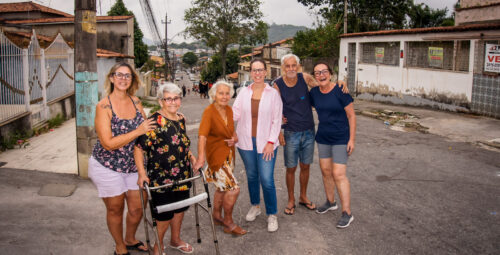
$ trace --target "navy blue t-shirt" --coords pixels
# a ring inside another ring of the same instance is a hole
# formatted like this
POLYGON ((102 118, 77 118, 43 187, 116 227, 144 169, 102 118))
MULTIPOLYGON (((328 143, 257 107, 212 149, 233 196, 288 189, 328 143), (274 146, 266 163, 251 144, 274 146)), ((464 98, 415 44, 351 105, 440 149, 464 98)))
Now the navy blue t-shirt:
POLYGON ((329 93, 323 94, 319 89, 319 87, 312 88, 310 92, 312 105, 314 106, 318 114, 319 122, 318 128, 315 139, 317 143, 331 145, 347 144, 350 136, 348 119, 344 108, 352 102, 353 102, 353 98, 347 93, 343 93, 339 86, 337 84, 329 93))
POLYGON ((281 126, 287 131, 300 132, 311 129, 314 129, 314 121, 312 113, 310 96, 307 85, 303 77, 303 73, 297 73, 297 82, 294 87, 288 87, 284 82, 282 77, 275 81, 280 91, 280 95, 283 103, 283 114, 287 119, 287 124, 281 126))

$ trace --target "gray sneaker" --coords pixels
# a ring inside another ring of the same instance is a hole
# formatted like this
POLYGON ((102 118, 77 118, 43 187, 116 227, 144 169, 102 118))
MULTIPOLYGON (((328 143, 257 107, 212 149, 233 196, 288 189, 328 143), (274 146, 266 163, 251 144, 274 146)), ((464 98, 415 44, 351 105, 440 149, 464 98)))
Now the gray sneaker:
POLYGON ((351 215, 347 214, 348 213, 344 211, 343 213, 342 211, 342 215, 340 219, 337 224, 337 228, 347 228, 353 220, 355 218, 351 215))
POLYGON ((321 213, 321 214, 325 213, 330 210, 334 210, 338 209, 338 206, 335 200, 333 203, 331 203, 327 200, 323 205, 319 206, 316 210, 317 213, 321 213))

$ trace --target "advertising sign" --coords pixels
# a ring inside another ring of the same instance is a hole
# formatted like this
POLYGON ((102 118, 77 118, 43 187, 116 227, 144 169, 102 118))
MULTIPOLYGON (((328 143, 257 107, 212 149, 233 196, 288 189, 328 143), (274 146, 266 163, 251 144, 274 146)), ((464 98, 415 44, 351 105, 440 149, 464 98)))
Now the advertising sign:
POLYGON ((375 55, 376 63, 383 63, 384 57, 384 47, 375 47, 375 55))
POLYGON ((492 44, 486 44, 485 52, 485 56, 484 71, 487 72, 491 72, 500 73, 500 45, 492 44))
POLYGON ((443 68, 443 48, 441 47, 429 47, 428 50, 428 54, 429 66, 434 67, 443 68))

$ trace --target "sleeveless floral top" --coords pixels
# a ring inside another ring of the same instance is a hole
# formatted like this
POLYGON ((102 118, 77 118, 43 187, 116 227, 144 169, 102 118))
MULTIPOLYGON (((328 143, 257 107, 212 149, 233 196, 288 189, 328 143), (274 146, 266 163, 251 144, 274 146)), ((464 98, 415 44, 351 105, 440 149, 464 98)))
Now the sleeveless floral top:
MULTIPOLYGON (((111 170, 122 173, 136 173, 137 171, 133 154, 134 149, 135 139, 121 148, 110 151, 105 149, 102 145, 98 138, 94 147, 92 155, 101 165, 111 170)), ((108 98, 112 113, 111 126, 112 135, 113 137, 131 132, 137 128, 144 120, 142 115, 131 98, 132 101, 136 110, 136 116, 132 119, 124 119, 118 118, 113 110, 109 96, 108 98)))

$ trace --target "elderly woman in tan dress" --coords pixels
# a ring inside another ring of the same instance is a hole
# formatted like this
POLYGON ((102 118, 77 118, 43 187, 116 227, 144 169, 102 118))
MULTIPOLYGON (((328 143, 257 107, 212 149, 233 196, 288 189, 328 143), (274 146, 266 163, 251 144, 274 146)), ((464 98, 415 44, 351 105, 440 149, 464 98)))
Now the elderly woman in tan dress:
POLYGON ((215 224, 224 226, 224 232, 232 235, 239 236, 246 234, 248 232, 233 222, 232 214, 233 210, 240 191, 237 180, 233 174, 235 155, 235 151, 234 144, 238 141, 234 130, 233 113, 231 108, 228 104, 234 93, 233 85, 225 81, 217 81, 209 91, 209 96, 212 103, 204 111, 199 128, 198 157, 194 169, 200 169, 207 160, 208 167, 205 173, 208 181, 214 184, 216 188, 214 199, 214 203, 213 216, 215 224), (222 208, 224 211, 224 216, 222 216, 222 208))

